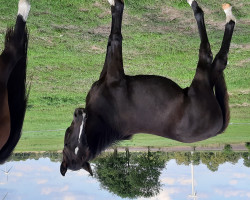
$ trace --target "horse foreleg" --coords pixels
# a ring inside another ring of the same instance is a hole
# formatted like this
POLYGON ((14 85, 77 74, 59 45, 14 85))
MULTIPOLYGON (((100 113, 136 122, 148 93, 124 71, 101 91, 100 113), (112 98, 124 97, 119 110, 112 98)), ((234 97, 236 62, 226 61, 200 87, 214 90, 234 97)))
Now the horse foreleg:
POLYGON ((227 64, 227 59, 231 41, 234 29, 235 23, 235 18, 233 15, 231 9, 233 8, 228 4, 223 4, 224 11, 226 14, 226 22, 224 34, 223 40, 221 46, 221 47, 213 62, 213 66, 214 70, 219 71, 220 71, 224 70, 227 64))
POLYGON ((212 81, 215 87, 215 92, 216 98, 221 108, 223 116, 223 126, 220 132, 220 133, 224 131, 228 125, 230 116, 228 98, 228 96, 226 84, 224 77, 223 71, 226 67, 227 63, 228 55, 229 50, 232 37, 235 24, 235 18, 232 13, 231 9, 232 7, 228 4, 223 4, 223 8, 226 14, 226 22, 224 35, 221 47, 212 64, 213 70, 213 74, 212 81))

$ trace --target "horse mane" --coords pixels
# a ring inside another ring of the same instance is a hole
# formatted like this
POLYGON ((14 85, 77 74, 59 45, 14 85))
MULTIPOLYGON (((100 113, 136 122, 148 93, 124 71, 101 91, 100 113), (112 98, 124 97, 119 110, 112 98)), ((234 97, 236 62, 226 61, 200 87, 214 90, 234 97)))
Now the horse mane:
MULTIPOLYGON (((10 114, 11 126, 10 135, 6 143, 0 151, 0 164, 4 162, 11 154, 16 146, 20 138, 27 105, 27 101, 29 94, 29 89, 27 93, 26 79, 27 59, 28 35, 27 27, 25 30, 23 36, 23 44, 21 48, 22 56, 17 62, 9 78, 7 86, 8 94, 8 101, 10 114)), ((10 41, 13 42, 14 32, 14 28, 8 28, 6 32, 5 43, 5 49, 10 45, 10 41)))
POLYGON ((125 136, 119 131, 114 128, 111 128, 111 126, 104 122, 106 121, 99 119, 98 127, 97 127, 96 131, 91 132, 91 134, 87 135, 87 142, 89 149, 91 153, 91 159, 92 159, 99 155, 102 151, 108 147, 116 144, 123 140, 127 140, 131 138, 132 137, 126 136, 125 136))

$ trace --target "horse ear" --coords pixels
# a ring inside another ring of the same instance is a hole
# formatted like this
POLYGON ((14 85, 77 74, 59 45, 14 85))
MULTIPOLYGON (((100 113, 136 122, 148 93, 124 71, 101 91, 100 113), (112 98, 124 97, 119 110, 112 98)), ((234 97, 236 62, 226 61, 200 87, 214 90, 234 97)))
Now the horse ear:
POLYGON ((67 171, 67 164, 64 160, 61 164, 60 169, 60 173, 61 171, 62 176, 66 176, 65 175, 67 171))
POLYGON ((88 162, 84 162, 82 168, 89 172, 92 177, 93 175, 93 174, 90 164, 88 162))

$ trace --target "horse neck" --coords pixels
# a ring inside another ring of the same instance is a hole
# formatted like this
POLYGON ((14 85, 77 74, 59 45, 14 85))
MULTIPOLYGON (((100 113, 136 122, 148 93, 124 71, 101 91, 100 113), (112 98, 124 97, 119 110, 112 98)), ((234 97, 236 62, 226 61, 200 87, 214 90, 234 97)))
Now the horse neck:
POLYGON ((90 129, 86 128, 86 133, 88 146, 91 154, 91 157, 94 158, 98 155, 104 150, 110 146, 121 140, 122 140, 122 138, 121 134, 117 131, 116 131, 109 126, 105 124, 101 123, 102 124, 99 124, 92 129, 90 129))

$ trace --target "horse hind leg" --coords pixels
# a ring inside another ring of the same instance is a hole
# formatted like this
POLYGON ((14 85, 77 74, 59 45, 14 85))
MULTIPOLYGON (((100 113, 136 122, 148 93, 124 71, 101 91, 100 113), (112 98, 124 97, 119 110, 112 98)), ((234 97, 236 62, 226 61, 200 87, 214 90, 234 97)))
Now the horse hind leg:
POLYGON ((123 0, 109 0, 109 2, 111 6, 112 19, 111 28, 111 32, 109 38, 107 50, 106 58, 103 71, 102 70, 101 76, 106 73, 106 80, 108 84, 110 84, 121 81, 123 79, 124 75, 123 63, 122 54, 122 36, 121 32, 122 22, 122 18, 124 6, 123 0))
POLYGON ((105 62, 103 68, 103 69, 100 75, 99 80, 106 78, 108 79, 108 82, 112 82, 112 80, 120 80, 121 76, 125 75, 124 74, 122 56, 122 33, 121 35, 122 18, 124 5, 123 0, 108 0, 109 3, 111 7, 112 20, 111 25, 111 29, 109 37, 107 46, 105 62))
POLYGON ((26 0, 20 0, 18 6, 18 15, 22 16, 23 20, 24 21, 26 22, 27 20, 31 5, 30 7, 30 5, 28 1, 26 0))
MULTIPOLYGON (((9 30, 7 34, 5 44, 5 48, 11 47, 10 48, 10 50, 16 49, 13 51, 13 55, 15 52, 16 54, 21 53, 22 55, 23 47, 25 48, 26 47, 25 42, 26 44, 27 38, 26 23, 30 9, 31 6, 27 0, 20 0, 18 6, 18 11, 15 25, 14 30, 9 30)), ((12 56, 15 57, 15 55, 12 56)))
POLYGON ((27 53, 27 43, 28 39, 26 27, 26 22, 30 8, 30 5, 27 0, 20 0, 18 6, 18 12, 14 29, 13 28, 9 28, 6 33, 5 42, 5 46, 4 50, 1 55, 1 62, 5 69, 3 69, 6 82, 6 84, 8 80, 10 75, 15 67, 20 58, 25 57, 26 57, 27 53))
POLYGON ((199 54, 199 58, 200 66, 198 64, 198 67, 207 67, 208 64, 211 64, 213 57, 211 50, 210 45, 207 34, 206 29, 204 18, 204 13, 202 9, 201 9, 196 1, 193 1, 191 5, 191 6, 193 10, 194 14, 197 24, 201 42, 200 45, 199 54))
POLYGON ((197 67, 196 74, 195 75, 189 91, 192 91, 192 89, 203 87, 205 86, 206 88, 210 87, 212 89, 210 86, 211 62, 212 64, 213 56, 211 50, 210 45, 207 34, 204 19, 204 13, 202 9, 201 9, 196 1, 192 0, 188 0, 189 5, 192 7, 195 18, 197 23, 200 39, 199 59, 197 67))

